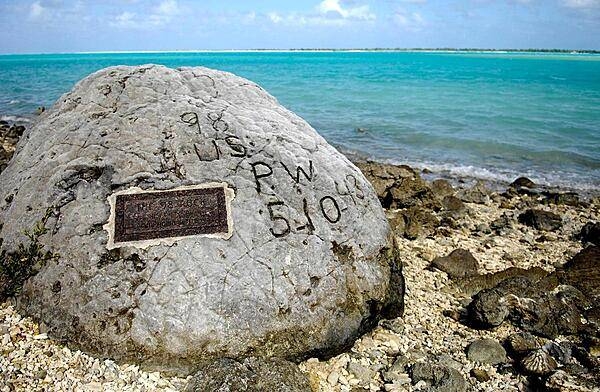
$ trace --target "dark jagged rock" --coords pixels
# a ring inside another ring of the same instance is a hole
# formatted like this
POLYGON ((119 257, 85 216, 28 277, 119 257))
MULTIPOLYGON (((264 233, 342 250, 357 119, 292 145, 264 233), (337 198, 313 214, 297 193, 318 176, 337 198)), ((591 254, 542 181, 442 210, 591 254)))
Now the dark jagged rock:
POLYGON ((464 215, 467 210, 465 205, 458 197, 451 195, 447 195, 442 200, 442 206, 444 211, 443 214, 444 217, 451 217, 457 219, 464 215))
POLYGON ((476 294, 468 308, 468 318, 476 327, 491 328, 500 325, 505 319, 509 319, 511 323, 523 329, 545 337, 552 338, 562 334, 566 335, 575 334, 581 331, 584 327, 581 321, 583 311, 588 303, 582 293, 572 286, 562 285, 551 291, 546 291, 542 285, 545 281, 537 285, 529 279, 523 276, 516 276, 502 281, 493 288, 483 290, 476 294))
POLYGON ((26 128, 22 125, 18 124, 14 124, 10 125, 6 125, 0 126, 0 137, 16 140, 21 136, 22 136, 26 128))
POLYGON ((439 209, 439 203, 426 183, 420 178, 420 177, 416 176, 414 177, 402 178, 401 180, 396 182, 390 190, 390 194, 392 198, 391 208, 406 208, 414 206, 422 206, 436 210, 439 209))
MULTIPOLYGON (((442 214, 442 216, 440 220, 440 226, 443 226, 444 229, 448 228, 453 229, 459 229, 461 226, 460 222, 456 219, 451 216, 446 215, 442 214)), ((451 231, 449 234, 443 234, 441 235, 447 236, 451 235, 451 231)))
POLYGON ((412 207, 407 210, 401 211, 395 214, 390 220, 390 225, 397 235, 410 239, 415 239, 421 237, 425 237, 430 235, 440 223, 438 219, 428 210, 418 207, 412 207))
POLYGON ((597 305, 585 311, 585 315, 587 320, 599 326, 600 326, 600 305, 597 305))
POLYGON ((513 196, 520 195, 529 195, 531 196, 539 194, 535 189, 537 187, 535 183, 529 179, 525 177, 520 177, 511 183, 506 191, 503 195, 504 196, 509 198, 513 196))
POLYGON ((587 222, 582 228, 578 236, 579 239, 584 243, 591 243, 597 246, 600 246, 600 222, 587 222))
POLYGON ((583 315, 581 305, 585 303, 585 297, 574 288, 569 286, 560 286, 556 292, 545 292, 541 291, 525 297, 516 297, 519 299, 512 305, 509 317, 512 323, 524 329, 549 338, 555 338, 560 335, 570 335, 579 333, 584 327, 581 321, 583 315))
POLYGON ((427 208, 431 208, 436 210, 440 208, 440 204, 430 187, 420 176, 415 170, 405 165, 400 166, 370 162, 357 162, 356 164, 373 186, 384 208, 408 208, 414 206, 422 206, 427 208))
POLYGON ((551 276, 556 278, 561 284, 570 285, 576 288, 594 304, 600 303, 600 247, 596 246, 589 246, 577 254, 560 269, 554 272, 551 276))
POLYGON ((442 204, 443 208, 446 210, 455 212, 462 211, 466 208, 463 202, 458 198, 454 196, 450 195, 443 197, 442 204))
POLYGON ((460 190, 457 195, 462 201, 470 203, 483 204, 487 204, 490 200, 490 190, 486 187, 485 182, 479 180, 470 188, 460 190))
POLYGON ((514 359, 519 360, 526 356, 530 352, 537 349, 541 348, 547 341, 546 339, 538 337, 529 332, 519 332, 511 335, 506 339, 505 344, 508 354, 514 359))
POLYGON ((578 194, 574 192, 544 192, 545 199, 542 202, 546 204, 566 205, 575 207, 579 206, 581 202, 580 202, 578 194))
POLYGON ((490 223, 490 229, 498 234, 504 233, 505 232, 512 228, 514 223, 514 218, 505 213, 504 214, 490 223))
POLYGON ((437 364, 421 362, 413 365, 410 372, 413 385, 423 380, 427 385, 429 391, 450 392, 463 392, 468 390, 468 384, 460 372, 454 368, 437 364))
POLYGON ((492 289, 485 289, 476 294, 467 309, 469 318, 474 326, 482 328, 492 328, 501 325, 508 316, 509 314, 509 309, 501 300, 504 296, 502 292, 494 288, 492 289))
POLYGON ((460 249, 456 249, 446 256, 438 257, 432 261, 431 266, 447 273, 452 278, 461 278, 467 276, 472 276, 477 274, 478 262, 472 254, 467 250, 459 248, 460 249))
POLYGON ((543 346, 544 351, 545 351, 555 359, 559 364, 565 365, 571 362, 573 345, 569 341, 557 342, 549 342, 543 346))
POLYGON ((523 187, 532 188, 532 189, 536 187, 536 185, 533 181, 526 177, 519 177, 509 185, 509 187, 514 188, 523 187))
POLYGON ((572 353, 574 358, 582 365, 588 370, 594 372, 600 381, 600 357, 597 352, 593 353, 581 346, 574 346, 572 353))
POLYGON ((439 225, 439 220, 430 212, 421 208, 413 207, 403 213, 406 224, 405 233, 405 237, 409 239, 415 239, 422 236, 427 236, 432 233, 435 228, 439 225))
POLYGON ((295 364, 279 359, 262 360, 255 358, 248 358, 240 361, 226 358, 214 361, 203 366, 197 371, 189 382, 185 390, 187 392, 253 392, 274 391, 307 392, 311 391, 308 379, 295 364))
POLYGON ((410 178, 418 175, 413 169, 405 165, 401 166, 371 162, 355 162, 356 166, 362 171, 365 176, 373 186, 384 208, 390 208, 392 202, 390 192, 390 190, 394 185, 397 180, 405 177, 410 178))
POLYGON ((448 180, 441 179, 437 179, 431 182, 430 186, 433 192, 437 197, 442 199, 447 196, 454 195, 455 191, 453 187, 448 180))
POLYGON ((588 336, 584 338, 584 342, 583 343, 585 348, 592 356, 596 357, 600 357, 600 336, 588 336))
POLYGON ((530 209, 519 215, 518 219, 520 223, 524 224, 528 226, 533 227, 539 230, 543 230, 550 231, 556 230, 562 227, 562 218, 556 214, 546 211, 534 209, 530 209))

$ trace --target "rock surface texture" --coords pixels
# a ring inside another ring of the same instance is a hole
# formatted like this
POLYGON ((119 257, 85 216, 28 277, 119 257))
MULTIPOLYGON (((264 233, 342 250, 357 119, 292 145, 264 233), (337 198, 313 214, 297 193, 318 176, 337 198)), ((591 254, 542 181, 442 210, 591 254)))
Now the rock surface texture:
POLYGON ((152 367, 187 372, 199 360, 224 357, 279 357, 296 360, 317 354, 330 354, 352 343, 360 333, 375 324, 380 315, 396 317, 402 312, 403 282, 400 263, 391 245, 389 226, 376 194, 359 170, 325 141, 305 121, 284 108, 256 84, 227 73, 201 68, 171 69, 153 65, 137 67, 115 67, 102 70, 81 81, 25 132, 8 167, 0 177, 0 211, 2 250, 11 253, 28 240, 22 233, 49 215, 38 244, 55 255, 24 286, 18 298, 18 309, 46 324, 52 336, 64 339, 93 353, 140 362, 152 367), (143 247, 126 242, 108 251, 105 225, 110 215, 109 195, 136 187, 148 192, 209 183, 224 183, 235 193, 231 206, 233 233, 229 239, 189 236, 167 245, 159 241, 143 247))
POLYGON ((184 392, 254 392, 275 391, 298 392, 311 392, 309 381, 306 376, 298 368, 295 364, 281 360, 262 360, 255 358, 247 358, 241 361, 225 358, 214 361, 198 370, 194 375, 187 386, 184 392))

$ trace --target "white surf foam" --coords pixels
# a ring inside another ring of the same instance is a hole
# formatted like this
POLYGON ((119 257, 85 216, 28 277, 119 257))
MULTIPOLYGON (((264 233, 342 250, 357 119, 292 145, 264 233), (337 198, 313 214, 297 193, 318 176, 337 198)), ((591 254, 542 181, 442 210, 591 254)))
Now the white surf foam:
POLYGON ((5 121, 17 123, 30 123, 33 121, 27 117, 23 117, 15 115, 0 115, 0 120, 5 121))

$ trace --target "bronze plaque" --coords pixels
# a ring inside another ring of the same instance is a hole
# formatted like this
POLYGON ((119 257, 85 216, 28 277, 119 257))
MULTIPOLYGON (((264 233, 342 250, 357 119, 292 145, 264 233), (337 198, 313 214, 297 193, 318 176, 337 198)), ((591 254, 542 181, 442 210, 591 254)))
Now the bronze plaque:
POLYGON ((206 234, 225 234, 229 232, 226 195, 224 187, 206 187, 204 188, 188 189, 169 191, 156 191, 116 195, 114 209, 114 243, 138 241, 206 234))

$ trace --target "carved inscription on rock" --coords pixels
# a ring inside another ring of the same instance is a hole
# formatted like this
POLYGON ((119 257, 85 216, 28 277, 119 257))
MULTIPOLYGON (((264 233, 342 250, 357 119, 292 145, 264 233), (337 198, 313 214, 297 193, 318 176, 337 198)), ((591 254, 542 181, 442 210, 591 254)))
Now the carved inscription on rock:
POLYGON ((314 193, 313 183, 319 170, 310 158, 304 162, 295 164, 279 159, 274 159, 263 153, 269 145, 269 140, 263 143, 245 140, 235 135, 235 131, 226 119, 227 108, 217 111, 211 111, 204 115, 194 111, 183 112, 180 116, 181 122, 202 138, 193 142, 193 151, 201 162, 210 162, 224 159, 239 158, 238 163, 234 170, 249 170, 254 181, 257 194, 263 199, 272 225, 269 232, 278 239, 293 233, 313 234, 315 230, 315 219, 322 219, 330 225, 334 225, 341 221, 346 210, 350 207, 365 203, 363 189, 353 173, 347 173, 341 182, 334 181, 328 194, 316 194, 301 198, 302 205, 288 206, 286 201, 282 200, 276 188, 293 186, 299 194, 314 193), (288 182, 280 182, 282 178, 289 178, 288 182), (283 177, 275 175, 281 172, 285 173, 283 177), (309 203, 308 198, 315 200, 309 203), (300 212, 294 215, 291 211, 300 212))
POLYGON ((222 183, 214 183, 195 186, 182 187, 165 191, 143 191, 137 187, 113 194, 108 198, 111 206, 111 216, 109 222, 105 227, 109 233, 109 248, 127 245, 145 247, 157 242, 172 242, 183 237, 199 235, 229 239, 233 231, 231 218, 230 203, 233 198, 233 191, 222 183))

